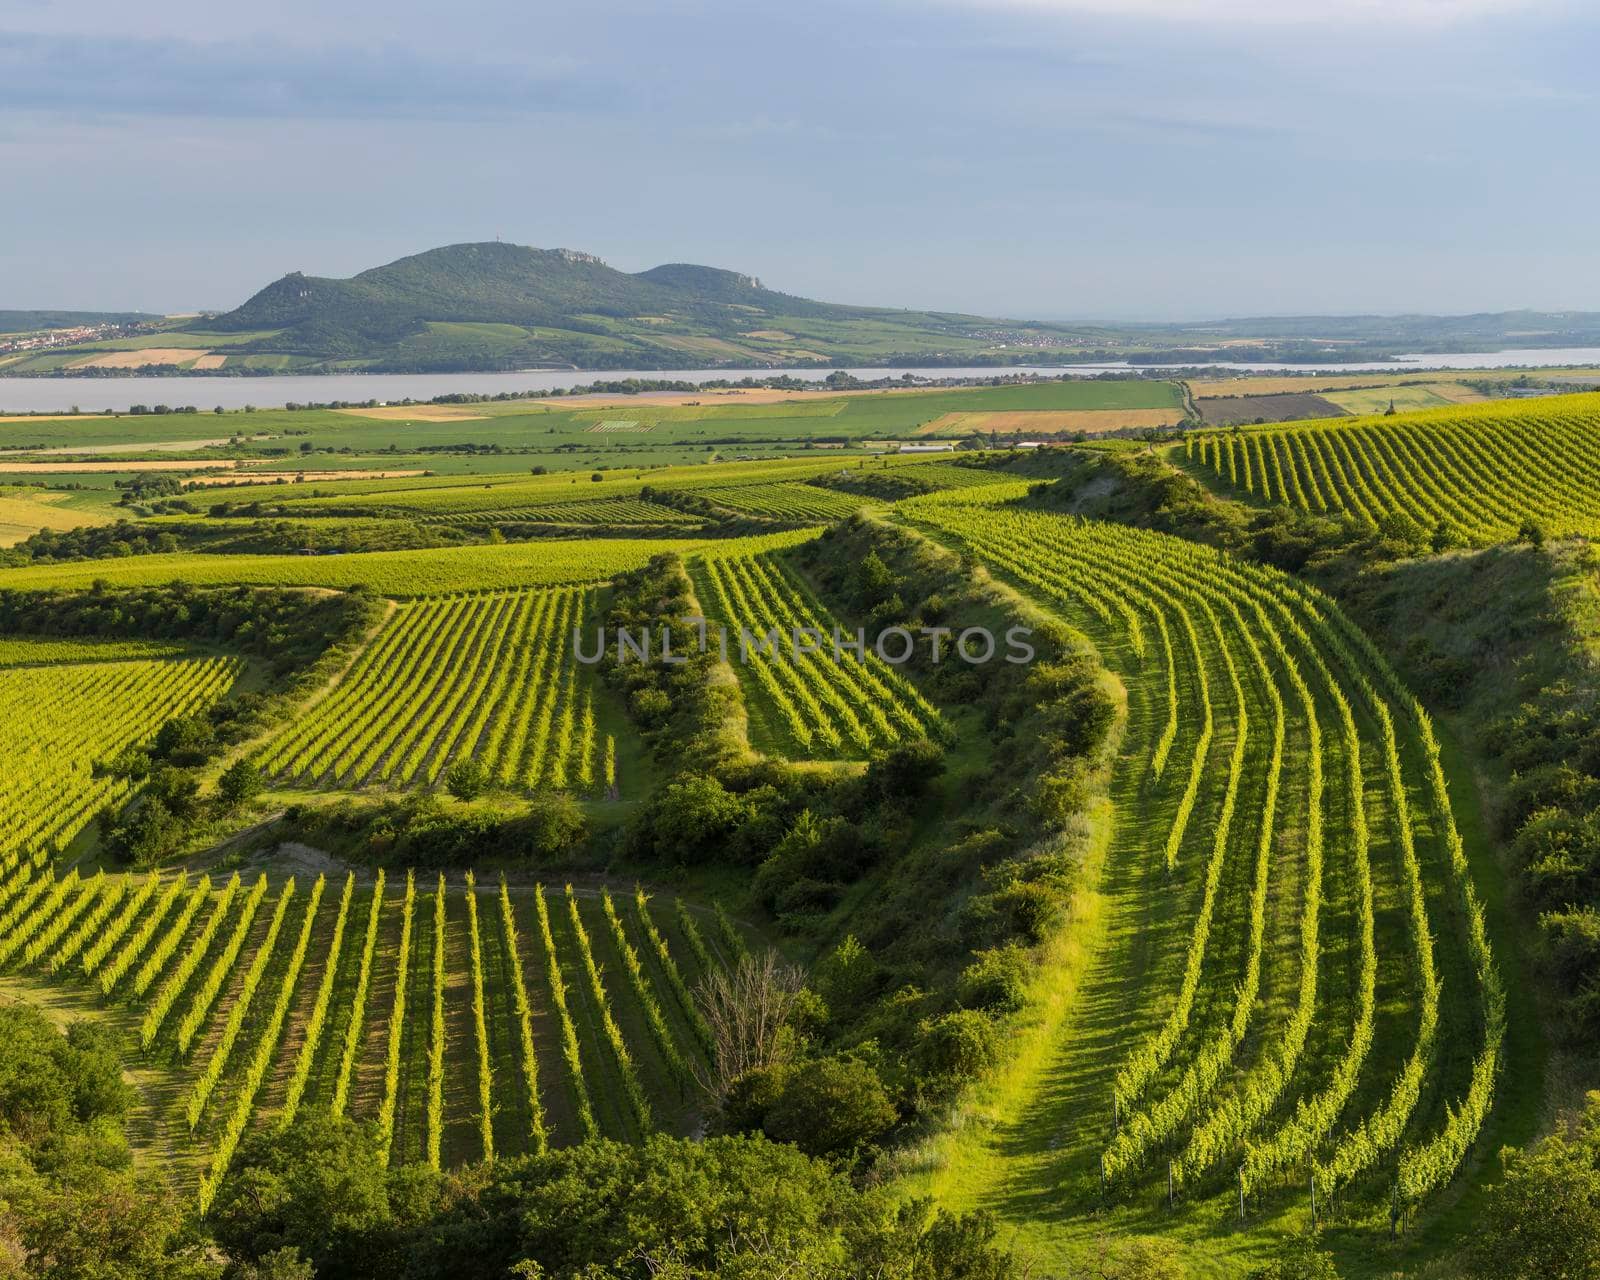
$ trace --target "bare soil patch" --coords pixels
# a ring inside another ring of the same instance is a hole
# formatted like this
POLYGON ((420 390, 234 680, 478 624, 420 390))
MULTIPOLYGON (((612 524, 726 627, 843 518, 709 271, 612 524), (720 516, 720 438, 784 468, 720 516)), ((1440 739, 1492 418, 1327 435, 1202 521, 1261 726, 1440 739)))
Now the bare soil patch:
POLYGON ((1344 409, 1317 395, 1304 393, 1287 393, 1274 395, 1199 399, 1196 403, 1207 425, 1251 424, 1258 421, 1275 422, 1348 416, 1344 409))

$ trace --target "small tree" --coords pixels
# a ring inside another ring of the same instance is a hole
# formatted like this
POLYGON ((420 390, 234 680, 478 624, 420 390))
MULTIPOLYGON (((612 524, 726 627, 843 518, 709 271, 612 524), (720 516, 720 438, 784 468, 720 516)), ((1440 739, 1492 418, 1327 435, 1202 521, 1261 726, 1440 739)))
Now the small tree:
POLYGON ((1318 1249, 1314 1239, 1304 1236, 1294 1236, 1284 1241, 1271 1263, 1251 1271, 1249 1280, 1339 1280, 1339 1276, 1331 1255, 1318 1249))
POLYGON ((236 809, 258 796, 264 788, 264 781, 258 766, 246 759, 240 759, 230 766, 221 776, 218 783, 218 794, 227 808, 236 809))
POLYGON ((487 777, 483 766, 475 759, 468 757, 456 761, 445 771, 444 780, 446 788, 451 795, 460 801, 470 801, 481 795, 487 784, 487 777))
POLYGON ((759 958, 745 955, 734 969, 717 969, 707 974, 696 989, 697 1003, 711 1035, 713 1052, 708 1067, 696 1069, 703 1089, 720 1103, 741 1075, 785 1062, 793 1055, 794 1043, 786 1028, 805 981, 799 969, 781 963, 775 951, 769 950, 759 958))

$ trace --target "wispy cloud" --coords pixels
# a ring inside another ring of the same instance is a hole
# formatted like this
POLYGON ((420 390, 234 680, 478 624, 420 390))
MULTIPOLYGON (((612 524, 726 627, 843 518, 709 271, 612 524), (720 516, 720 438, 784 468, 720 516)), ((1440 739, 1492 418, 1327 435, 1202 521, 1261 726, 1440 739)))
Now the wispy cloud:
POLYGON ((617 87, 601 83, 566 59, 467 63, 432 59, 412 50, 381 43, 362 48, 302 47, 257 41, 198 42, 174 38, 145 39, 0 32, 0 108, 93 115, 191 115, 215 118, 496 118, 533 112, 598 108, 617 101, 617 87))
POLYGON ((1352 23, 1437 27, 1493 16, 1561 6, 1559 0, 1320 0, 1316 3, 1293 0, 949 0, 970 7, 1019 9, 1199 25, 1342 26, 1352 23))

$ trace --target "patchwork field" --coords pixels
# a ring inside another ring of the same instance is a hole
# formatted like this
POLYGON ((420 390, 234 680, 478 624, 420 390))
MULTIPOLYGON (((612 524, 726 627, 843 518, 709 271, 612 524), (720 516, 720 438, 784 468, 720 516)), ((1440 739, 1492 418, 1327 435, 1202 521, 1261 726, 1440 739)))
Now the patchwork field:
MULTIPOLYGON (((1549 1057, 1529 987, 1529 937, 1486 820, 1530 777, 1560 800, 1585 755, 1581 710, 1550 731, 1529 720, 1533 686, 1581 689, 1583 678, 1515 655, 1565 616, 1555 595, 1495 605, 1497 733, 1520 742, 1515 766, 1464 755, 1462 719, 1432 716, 1411 690, 1460 675, 1484 643, 1434 654, 1382 630, 1403 615, 1362 595, 1386 589, 1435 614, 1439 595, 1407 590, 1366 546, 1394 539, 1402 569, 1436 543, 1521 543, 1486 555, 1536 559, 1535 543, 1600 531, 1600 395, 1428 406, 1450 383, 1296 391, 1289 400, 1407 410, 1188 432, 1174 443, 1068 441, 1089 422, 1174 423, 1184 408, 1175 383, 1130 380, 697 402, 491 403, 437 415, 322 411, 8 422, 7 444, 126 452, 96 462, 16 461, 56 487, 0 494, 0 512, 126 527, 9 550, 0 575, 0 733, 15 775, 0 814, 0 993, 115 1032, 138 1097, 127 1124, 138 1159, 161 1162, 187 1206, 225 1205, 245 1154, 290 1123, 331 1113, 360 1121, 390 1167, 440 1171, 573 1147, 593 1137, 701 1136, 725 1118, 867 1175, 887 1196, 985 1212, 1039 1274, 1075 1274, 1150 1236, 1169 1243, 1193 1279, 1238 1280, 1311 1227, 1349 1277, 1442 1275, 1481 1210, 1503 1146, 1535 1137, 1570 1062, 1549 1057), (1034 662, 885 662, 872 645, 884 626, 946 643, 970 624, 1029 631, 1034 662), (704 617, 711 649, 685 663, 588 663, 601 622, 683 636, 704 617), (726 990, 786 1005, 752 1068, 726 990), (1054 448, 892 452, 922 435, 1048 436, 1054 448), (1354 520, 1296 524, 1281 546, 1249 521, 1265 503, 1354 520), (1199 482, 1230 515, 1203 530, 1235 551, 1184 539, 1199 482), (1325 578, 1268 569, 1285 550, 1337 551, 1325 578), (214 462, 182 454, 214 429, 214 462)), ((1593 566, 1576 543, 1562 550, 1585 583, 1593 566)), ((1574 832, 1541 808, 1538 831, 1574 832)))

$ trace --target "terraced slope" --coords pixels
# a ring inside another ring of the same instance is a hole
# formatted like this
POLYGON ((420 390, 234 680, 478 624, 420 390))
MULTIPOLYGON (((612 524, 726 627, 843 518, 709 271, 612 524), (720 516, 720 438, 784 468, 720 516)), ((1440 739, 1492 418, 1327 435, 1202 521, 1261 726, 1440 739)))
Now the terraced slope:
POLYGON ((1413 1212, 1449 1181, 1476 1140, 1492 1105, 1507 1013, 1429 718, 1372 645, 1326 597, 1292 579, 1164 535, 1017 509, 1026 487, 919 498, 901 510, 1094 638, 1130 690, 1130 726, 1115 778, 1115 837, 1104 859, 1102 936, 1088 938, 1079 994, 1047 1020, 989 1119, 951 1140, 929 1187, 954 1200, 1040 1214, 1033 1196, 1056 1196, 1062 1217, 1052 1248, 1089 1229, 1080 1215, 1106 1202, 1145 1227, 1170 1193, 1180 1203, 1220 1196, 1252 1213, 1303 1206, 1311 1181, 1325 1209, 1333 1196, 1355 1216, 1413 1212))

